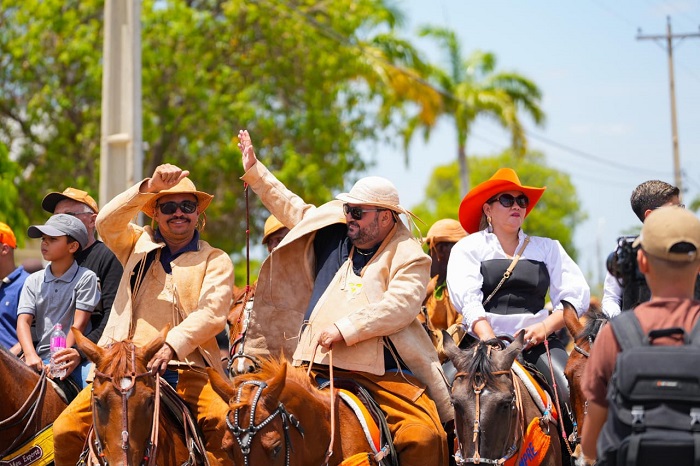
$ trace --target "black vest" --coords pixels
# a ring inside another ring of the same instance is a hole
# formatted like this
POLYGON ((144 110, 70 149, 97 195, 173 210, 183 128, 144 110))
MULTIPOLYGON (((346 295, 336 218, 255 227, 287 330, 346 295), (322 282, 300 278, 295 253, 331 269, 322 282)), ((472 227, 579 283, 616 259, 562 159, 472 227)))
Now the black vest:
MULTIPOLYGON (((509 278, 505 281, 493 298, 484 307, 487 312, 503 315, 531 313, 535 314, 544 308, 545 298, 550 282, 550 278, 546 267, 543 262, 525 259, 520 259, 509 278)), ((503 277, 504 273, 511 264, 512 259, 495 259, 481 262, 481 273, 483 277, 482 293, 485 299, 491 294, 503 277)))

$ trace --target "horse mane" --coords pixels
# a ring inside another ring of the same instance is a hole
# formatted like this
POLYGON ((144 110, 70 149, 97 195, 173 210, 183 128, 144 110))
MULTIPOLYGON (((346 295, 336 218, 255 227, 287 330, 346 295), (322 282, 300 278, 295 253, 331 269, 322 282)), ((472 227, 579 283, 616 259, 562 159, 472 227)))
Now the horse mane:
MULTIPOLYGON (((132 355, 136 350, 136 348, 131 340, 126 340, 111 344, 105 351, 100 365, 97 369, 102 373, 107 374, 116 379, 130 376, 132 371, 137 369, 135 366, 132 370, 131 364, 132 355)), ((138 367, 138 358, 136 358, 136 363, 138 367)))
POLYGON ((467 367, 467 371, 469 375, 469 381, 472 385, 477 386, 483 383, 487 386, 492 386, 496 383, 496 378, 493 374, 494 369, 492 361, 490 356, 495 346, 501 346, 500 340, 495 339, 484 341, 479 341, 472 347, 468 349, 473 352, 473 356, 469 362, 467 367))
MULTIPOLYGON (((236 376, 233 380, 235 390, 244 382, 249 381, 264 381, 274 377, 279 374, 285 364, 287 365, 286 381, 285 384, 292 382, 298 384, 303 390, 316 397, 323 396, 322 392, 313 384, 305 369, 293 366, 289 362, 283 354, 278 357, 272 357, 262 360, 260 368, 257 372, 243 374, 236 376)), ((230 408, 235 409, 246 404, 244 401, 240 403, 231 403, 230 408)))
POLYGON ((586 323, 582 330, 575 337, 576 340, 584 339, 594 341, 603 324, 609 320, 606 314, 597 306, 590 306, 585 315, 586 319, 586 323))

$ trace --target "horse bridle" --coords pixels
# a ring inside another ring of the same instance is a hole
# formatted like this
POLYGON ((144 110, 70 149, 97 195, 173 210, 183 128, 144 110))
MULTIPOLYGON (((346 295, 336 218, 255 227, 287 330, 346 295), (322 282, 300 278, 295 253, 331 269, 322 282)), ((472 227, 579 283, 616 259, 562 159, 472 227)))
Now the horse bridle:
POLYGON ((285 440, 285 465, 289 466, 291 455, 293 449, 289 432, 289 426, 292 425, 298 430, 303 437, 304 433, 299 421, 295 416, 287 411, 281 401, 278 405, 277 409, 259 424, 255 426, 255 412, 263 391, 268 386, 265 381, 250 380, 242 382, 239 387, 237 392, 236 403, 240 403, 243 388, 247 385, 251 385, 258 386, 252 401, 248 427, 242 428, 239 424, 239 407, 233 413, 233 424, 230 418, 231 410, 227 413, 226 422, 229 429, 235 438, 240 448, 244 458, 244 465, 248 466, 252 441, 255 436, 261 429, 267 425, 278 415, 280 416, 282 421, 285 440))
MULTIPOLYGON (((475 414, 473 428, 473 442, 475 446, 475 451, 473 456, 465 459, 462 445, 459 439, 459 435, 455 431, 455 437, 457 442, 457 446, 454 457, 456 465, 470 464, 484 464, 501 465, 513 456, 518 450, 519 439, 523 437, 524 427, 522 424, 523 416, 522 395, 519 387, 515 379, 516 376, 512 370, 493 371, 491 375, 506 375, 510 373, 514 388, 514 402, 516 410, 516 416, 513 429, 509 424, 509 431, 513 430, 513 435, 514 439, 513 443, 501 458, 497 459, 482 458, 479 453, 480 421, 480 396, 485 386, 481 373, 476 373, 472 384, 472 388, 475 395, 475 414), (521 424, 520 435, 518 433, 517 427, 519 423, 521 424), (475 382, 477 378, 483 380, 479 383, 475 382)), ((455 379, 470 377, 468 373, 460 372, 455 375, 455 379)))
POLYGON ((0 421, 0 432, 14 427, 24 423, 22 431, 15 439, 10 446, 0 453, 0 458, 4 458, 8 454, 18 445, 35 419, 44 398, 47 388, 48 382, 46 369, 41 372, 37 383, 27 399, 15 414, 4 420, 0 421))
POLYGON ((245 373, 243 364, 245 360, 251 361, 255 367, 261 367, 261 362, 257 357, 245 353, 245 343, 253 307, 253 298, 251 294, 250 286, 246 286, 245 292, 240 302, 234 304, 244 303, 244 306, 241 317, 242 324, 241 329, 236 339, 231 346, 227 369, 230 374, 236 360, 240 360, 235 372, 238 374, 245 373))
MULTIPOLYGON (((124 457, 124 464, 128 464, 129 437, 127 407, 129 393, 133 390, 137 379, 139 378, 152 376, 152 372, 135 373, 135 348, 132 343, 131 348, 132 359, 131 363, 132 369, 130 374, 115 381, 113 377, 95 370, 95 377, 109 381, 120 394, 122 401, 122 442, 121 447, 124 457), (122 386, 121 381, 130 378, 130 383, 126 386, 122 386)), ((159 423, 160 397, 160 382, 156 375, 154 409, 150 438, 147 443, 141 466, 155 466, 159 423)), ((93 422, 92 435, 88 435, 88 442, 90 443, 89 454, 97 460, 100 466, 109 466, 105 458, 103 445, 96 428, 96 415, 94 391, 94 382, 91 391, 91 397, 93 422), (90 437, 94 438, 90 442, 90 437)), ((190 464, 189 460, 186 464, 190 464)))

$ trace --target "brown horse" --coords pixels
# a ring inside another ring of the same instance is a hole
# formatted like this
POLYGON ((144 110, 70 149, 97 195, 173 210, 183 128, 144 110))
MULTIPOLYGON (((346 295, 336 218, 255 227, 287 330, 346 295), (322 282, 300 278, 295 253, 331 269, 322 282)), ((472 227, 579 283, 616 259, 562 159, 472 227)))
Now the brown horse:
POLYGON ((163 345, 169 328, 167 327, 145 347, 138 348, 129 340, 115 343, 107 348, 97 346, 73 328, 77 345, 96 366, 92 390, 93 429, 90 435, 91 456, 99 465, 193 465, 201 462, 192 462, 181 424, 171 417, 166 409, 161 410, 160 396, 162 388, 159 380, 146 369, 147 363, 163 345))
POLYGON ((368 462, 372 451, 358 420, 350 408, 343 403, 337 403, 328 390, 319 390, 312 382, 304 369, 289 366, 284 358, 264 360, 260 372, 237 376, 231 381, 226 381, 213 370, 208 370, 213 388, 229 404, 230 410, 227 416, 228 432, 224 435, 223 446, 237 465, 278 465, 295 466, 322 465, 327 458, 329 465, 337 465, 351 457, 359 462, 354 464, 377 464, 368 462), (331 420, 331 403, 336 403, 337 410, 335 422, 331 420))
POLYGON ((0 459, 9 455, 47 426, 51 425, 58 416, 66 407, 66 403, 56 392, 44 373, 38 374, 0 344, 0 385, 3 391, 0 406, 0 459))
POLYGON ((455 410, 455 425, 458 442, 455 458, 457 464, 480 463, 496 465, 511 461, 517 464, 524 459, 539 458, 541 466, 561 465, 561 450, 556 425, 548 415, 542 413, 523 382, 513 369, 514 359, 522 352, 524 335, 522 331, 509 346, 501 350, 499 340, 476 342, 473 346, 463 350, 457 347, 450 337, 444 339, 445 352, 458 371, 452 386, 452 400, 455 410))
POLYGON ((576 450, 573 456, 578 456, 580 438, 587 409, 587 400, 583 395, 581 387, 585 366, 595 339, 604 325, 608 322, 608 318, 599 307, 592 305, 580 321, 575 311, 565 308, 564 313, 565 324, 574 340, 574 347, 570 354, 565 370, 565 375, 569 383, 570 399, 572 407, 571 420, 574 427, 572 432, 568 439, 571 444, 576 445, 576 450))

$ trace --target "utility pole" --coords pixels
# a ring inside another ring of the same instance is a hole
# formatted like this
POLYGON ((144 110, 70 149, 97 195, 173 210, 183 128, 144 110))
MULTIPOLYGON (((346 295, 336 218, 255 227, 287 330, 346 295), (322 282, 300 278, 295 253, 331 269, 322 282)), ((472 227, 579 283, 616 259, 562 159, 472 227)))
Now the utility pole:
POLYGON ((686 38, 700 37, 700 33, 672 34, 670 16, 667 16, 667 30, 666 35, 641 35, 641 29, 638 30, 637 40, 646 40, 651 39, 660 42, 663 47, 665 42, 665 48, 667 52, 669 72, 671 115, 673 154, 675 186, 683 193, 678 138, 675 91, 674 67, 673 62, 673 40, 678 39, 682 40, 686 38))
POLYGON ((141 75, 141 0, 106 0, 104 10, 103 72, 99 203, 101 207, 118 194, 142 179, 143 156, 142 152, 141 75))

